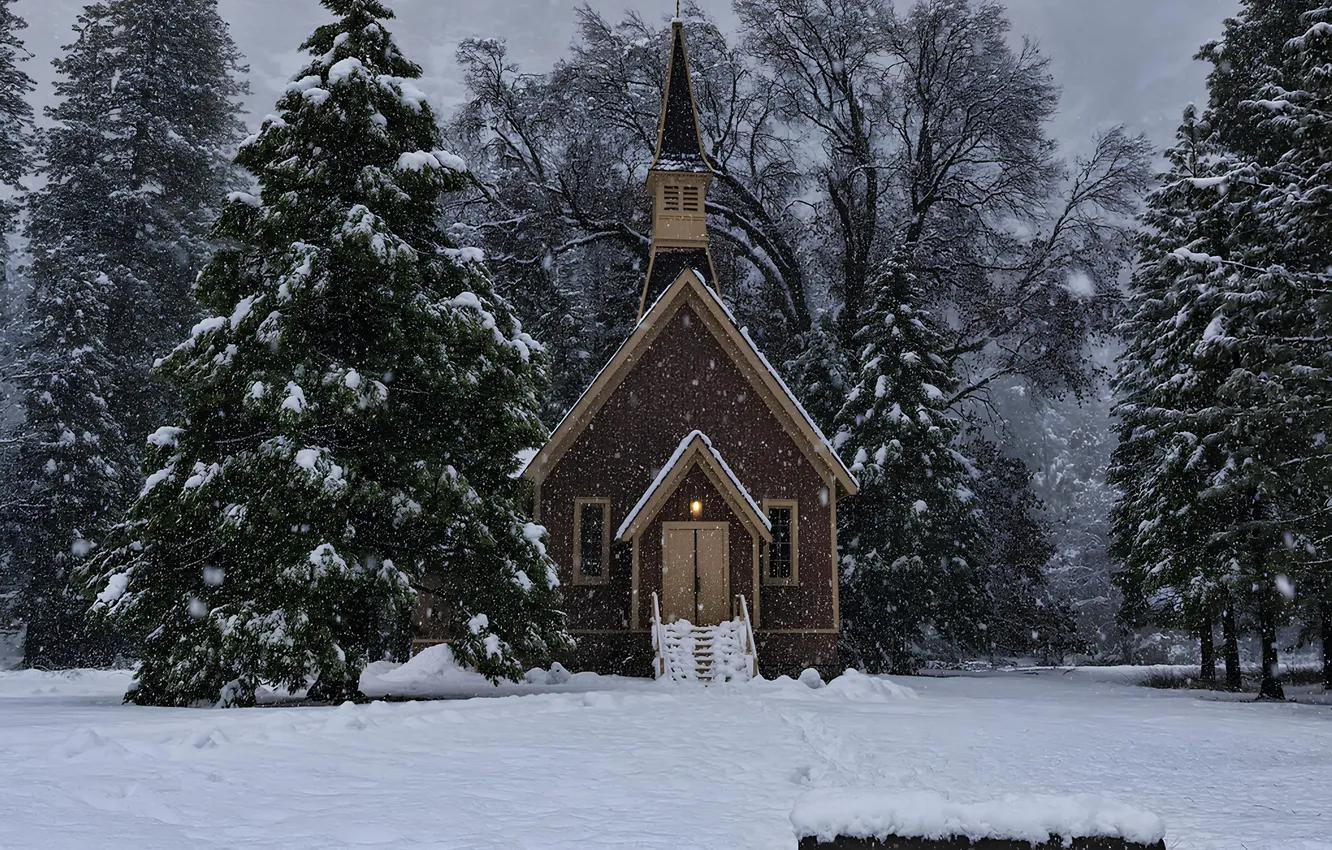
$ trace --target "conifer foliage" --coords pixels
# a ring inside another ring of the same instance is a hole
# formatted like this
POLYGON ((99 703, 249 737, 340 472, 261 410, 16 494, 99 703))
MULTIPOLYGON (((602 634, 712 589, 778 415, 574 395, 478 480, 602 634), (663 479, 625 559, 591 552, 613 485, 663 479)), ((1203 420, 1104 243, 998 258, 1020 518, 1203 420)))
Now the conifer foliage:
POLYGON ((947 411, 958 380, 938 353, 939 337, 930 316, 921 309, 914 276, 896 263, 884 273, 870 319, 857 335, 861 365, 857 381, 839 418, 838 442, 843 453, 854 457, 852 469, 862 483, 860 493, 846 504, 841 532, 843 596, 847 648, 864 666, 901 673, 914 672, 918 646, 929 626, 961 646, 974 645, 983 608, 983 588, 972 560, 982 528, 974 491, 974 469, 953 447, 961 426, 947 411))
POLYGON ((1120 377, 1122 428, 1112 476, 1123 492, 1115 516, 1117 553, 1126 567, 1120 577, 1130 615, 1151 615, 1159 622, 1186 625, 1199 634, 1210 667, 1213 616, 1224 616, 1228 680, 1238 686, 1237 627, 1256 624, 1263 650, 1263 697, 1282 698, 1278 659, 1278 628, 1303 607, 1306 620, 1321 620, 1326 656, 1329 612, 1325 524, 1331 506, 1327 441, 1332 362, 1328 322, 1327 270, 1332 264, 1328 222, 1328 61, 1332 30, 1328 9, 1307 0, 1246 0, 1221 41, 1205 46, 1199 57, 1212 63, 1207 113, 1187 112, 1163 187, 1150 198, 1130 318, 1124 329, 1129 346, 1120 377))
POLYGON ((1203 500, 1225 463, 1218 435, 1226 417, 1216 396, 1232 370, 1219 339, 1223 330, 1214 320, 1228 282, 1215 263, 1193 261, 1197 257, 1220 257, 1228 254, 1228 208, 1217 188, 1226 169, 1213 140, 1211 127, 1191 105, 1185 112, 1174 145, 1166 154, 1170 166, 1148 201, 1127 318, 1120 329, 1127 343, 1116 384, 1119 395, 1119 441, 1108 476, 1122 494, 1112 513, 1115 554, 1123 568, 1117 577, 1134 621, 1150 620, 1186 628, 1208 643, 1216 617, 1226 605, 1235 576, 1226 569, 1226 555, 1213 538, 1231 519, 1220 505, 1203 500))
MULTIPOLYGON (((28 24, 12 10, 13 0, 0 0, 0 183, 13 192, 21 191, 20 180, 30 169, 33 111, 27 99, 35 86, 21 65, 28 58, 21 34, 28 24)), ((3 351, 0 355, 7 363, 11 357, 16 338, 21 335, 23 322, 21 316, 23 301, 20 284, 10 273, 8 237, 16 228, 20 204, 15 201, 0 202, 0 263, 0 338, 3 351)), ((26 571, 10 559, 0 559, 0 634, 19 625, 13 604, 17 599, 17 589, 26 581, 26 571)), ((0 458, 4 468, 14 461, 11 455, 0 458)), ((5 398, 7 407, 13 404, 12 398, 5 398)), ((0 514, 0 524, 6 519, 0 514)))
MULTIPOLYGON (((1325 6, 1308 17, 1309 31, 1291 42, 1294 63, 1297 67, 1298 93, 1291 93, 1293 118, 1297 122, 1296 143, 1291 154, 1296 173, 1300 175, 1300 192, 1283 194, 1282 199, 1293 207, 1289 214, 1303 223, 1296 231, 1297 253, 1314 270, 1323 269, 1322 278, 1314 278, 1321 295, 1315 299, 1316 309, 1305 314, 1306 321, 1313 319, 1313 338, 1321 355, 1322 375, 1332 375, 1332 289, 1332 193, 1332 156, 1327 156, 1332 143, 1332 6, 1325 6)), ((1305 605, 1319 626, 1322 643, 1323 680, 1325 689, 1332 690, 1332 557, 1327 553, 1332 544, 1332 446, 1326 438, 1332 427, 1332 390, 1325 381, 1318 397, 1314 434, 1323 436, 1317 459, 1323 509, 1308 535, 1322 543, 1316 558, 1304 565, 1305 605)))
POLYGON ((439 226, 443 194, 462 185, 465 165, 442 148, 435 115, 412 82, 422 72, 401 54, 382 23, 393 16, 378 0, 322 0, 337 20, 317 30, 303 47, 314 57, 237 159, 259 182, 260 195, 234 194, 225 208, 218 235, 235 245, 219 253, 200 278, 199 296, 211 313, 160 367, 185 396, 185 418, 153 435, 153 472, 112 546, 93 565, 99 614, 146 638, 136 684, 127 698, 144 704, 251 704, 261 682, 336 698, 354 693, 362 666, 400 648, 414 584, 430 576, 442 583, 434 616, 453 626, 455 656, 493 677, 518 675, 520 658, 559 648, 566 639, 542 532, 519 515, 515 454, 545 437, 536 415, 544 355, 494 292, 474 250, 452 246, 439 226))
POLYGON ((55 125, 43 134, 39 172, 46 184, 29 198, 26 232, 32 257, 27 336, 18 383, 25 410, 18 454, 6 483, 14 498, 8 513, 9 558, 29 573, 19 606, 28 627, 26 663, 62 666, 106 661, 110 647, 85 632, 85 602, 70 581, 71 568, 92 551, 139 487, 139 451, 151 417, 161 417, 173 402, 147 378, 150 364, 197 311, 189 290, 207 252, 205 233, 232 172, 222 152, 238 138, 239 58, 213 0, 108 0, 87 5, 78 19, 75 41, 56 62, 60 103, 47 111, 55 125))
MULTIPOLYGON (((31 134, 33 111, 27 99, 36 86, 20 65, 28 58, 21 34, 28 24, 12 10, 14 0, 0 0, 0 184, 11 190, 17 190, 30 165, 31 134)), ((15 230, 20 205, 13 201, 0 202, 0 233, 7 235, 15 230)), ((0 243, 0 267, 8 261, 8 243, 0 243)))

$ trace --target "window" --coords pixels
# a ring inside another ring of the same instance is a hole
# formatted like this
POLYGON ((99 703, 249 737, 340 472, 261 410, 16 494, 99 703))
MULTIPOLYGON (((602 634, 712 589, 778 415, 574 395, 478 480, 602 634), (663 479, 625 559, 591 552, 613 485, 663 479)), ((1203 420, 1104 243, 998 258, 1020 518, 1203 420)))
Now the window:
POLYGON ((664 186, 663 193, 663 207, 665 211, 679 211, 681 208, 681 186, 664 186))
POLYGON ((764 579, 766 584, 785 585, 798 583, 798 504, 794 501, 765 500, 764 508, 771 526, 772 542, 769 547, 764 579))
POLYGON ((573 564, 575 584, 602 584, 608 581, 610 554, 610 525, 609 520, 610 504, 608 499, 580 498, 575 503, 573 564))

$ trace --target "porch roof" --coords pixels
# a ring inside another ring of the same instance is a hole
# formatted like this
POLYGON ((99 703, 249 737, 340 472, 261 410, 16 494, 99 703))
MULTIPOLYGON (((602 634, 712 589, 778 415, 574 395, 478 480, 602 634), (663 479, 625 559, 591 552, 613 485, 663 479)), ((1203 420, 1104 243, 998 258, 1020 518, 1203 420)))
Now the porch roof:
POLYGON ((703 431, 695 430, 685 437, 622 523, 617 532, 617 539, 625 542, 632 541, 650 523, 695 464, 700 467, 746 526, 766 542, 771 542, 771 525, 764 513, 703 431))

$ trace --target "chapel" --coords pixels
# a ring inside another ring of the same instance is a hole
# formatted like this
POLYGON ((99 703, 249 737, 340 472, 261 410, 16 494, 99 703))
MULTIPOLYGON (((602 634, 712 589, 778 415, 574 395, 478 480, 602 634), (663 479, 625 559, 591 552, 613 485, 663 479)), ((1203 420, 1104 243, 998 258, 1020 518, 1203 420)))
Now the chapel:
POLYGON ((558 566, 570 632, 577 641, 575 669, 632 675, 668 674, 663 644, 686 642, 700 657, 724 654, 702 645, 730 641, 729 623, 765 676, 836 667, 840 626, 837 557, 838 502, 857 493, 857 483, 828 440, 729 310, 710 255, 706 205, 715 171, 702 142, 682 21, 674 23, 657 148, 646 185, 652 198, 653 238, 636 327, 521 473, 532 485, 534 519, 548 528, 547 550, 558 566))

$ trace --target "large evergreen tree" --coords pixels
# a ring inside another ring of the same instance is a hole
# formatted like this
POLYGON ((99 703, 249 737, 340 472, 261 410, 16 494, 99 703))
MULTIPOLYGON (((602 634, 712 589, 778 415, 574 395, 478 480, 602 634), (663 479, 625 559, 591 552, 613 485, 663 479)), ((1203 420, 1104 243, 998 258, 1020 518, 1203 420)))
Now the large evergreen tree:
MULTIPOLYGON (((26 21, 15 13, 12 7, 15 0, 0 0, 0 186, 13 193, 20 189, 20 181, 29 172, 33 110, 27 99, 36 86, 21 65, 29 58, 20 33, 28 27, 26 21)), ((0 268, 8 267, 9 253, 7 237, 15 231, 20 205, 16 200, 0 201, 0 233, 6 238, 0 241, 0 268)))
POLYGON ((46 185, 30 197, 26 233, 32 254, 29 340, 19 380, 26 413, 17 460, 10 469, 9 557, 30 574, 20 604, 28 626, 26 661, 30 664, 61 665, 106 660, 107 644, 84 635, 84 603, 69 583, 70 567, 90 552, 140 484, 138 452, 151 420, 175 405, 148 377, 149 366, 196 311, 189 290, 207 252, 206 231, 232 173, 224 154, 239 136, 237 96, 243 92, 237 54, 213 0, 106 0, 89 4, 78 19, 76 40, 57 61, 59 104, 47 110, 54 126, 43 135, 40 170, 46 185))
MULTIPOLYGON (((0 184, 6 191, 17 194, 21 191, 20 180, 30 170, 33 111, 27 98, 36 86, 21 66, 28 58, 21 33, 28 25, 12 8, 13 0, 0 0, 0 184)), ((19 278, 11 273, 9 237, 16 229, 20 204, 16 198, 0 202, 0 362, 7 365, 12 362, 15 344, 22 335, 22 311, 25 300, 19 278)), ((13 559, 0 556, 0 633, 17 625, 16 612, 10 603, 17 598, 17 589, 26 582, 26 570, 13 559)), ((0 469, 8 468, 16 460, 9 444, 0 448, 0 469)), ((0 417, 7 419, 14 405, 12 387, 5 386, 5 402, 0 417)))
MULTIPOLYGON (((1202 497, 1223 464, 1219 447, 1206 441, 1221 425, 1215 396, 1228 374, 1228 366, 1199 357, 1202 344, 1217 334, 1213 319, 1218 287, 1226 287, 1225 278, 1214 279, 1215 263, 1190 261, 1189 257, 1219 257, 1227 251, 1228 216, 1224 200, 1216 190, 1224 164, 1219 163, 1210 127, 1193 106, 1187 107, 1159 187, 1148 199, 1144 233, 1139 242, 1139 264, 1132 281, 1127 318, 1119 330, 1127 343, 1116 382, 1119 441, 1108 476, 1121 495, 1112 513, 1112 550, 1122 566, 1116 580, 1125 595, 1125 616, 1140 623, 1150 618, 1161 625, 1182 626, 1199 636, 1204 656, 1211 661, 1213 624, 1238 589, 1229 587, 1213 536, 1230 521, 1220 506, 1205 504, 1202 497)), ((1204 663, 1203 679, 1213 672, 1204 663)))
POLYGON ((454 628, 454 655, 493 677, 518 675, 521 659, 557 648, 566 640, 540 530, 520 518, 515 453, 542 441, 536 390, 544 368, 542 350, 521 328, 480 267, 477 251, 451 245, 440 226, 443 193, 463 186, 465 165, 443 150, 434 114, 412 82, 421 70, 402 56, 382 23, 393 15, 377 0, 322 0, 338 20, 318 29, 303 47, 314 57, 237 159, 259 182, 260 196, 235 194, 225 208, 219 235, 236 246, 220 252, 200 278, 199 295, 211 313, 160 367, 187 399, 184 420, 153 435, 155 471, 111 547, 95 562, 98 612, 146 639, 131 700, 154 704, 249 704, 264 682, 332 698, 354 693, 362 666, 400 647, 415 582, 431 577, 441 583, 434 616, 454 628))
POLYGON ((1332 511, 1332 448, 1327 437, 1332 431, 1332 155, 1332 7, 1317 4, 1299 20, 1304 32, 1285 43, 1282 72, 1250 106, 1259 119, 1258 128, 1284 142, 1284 150, 1272 166, 1260 170, 1262 191, 1259 209, 1269 231, 1280 241, 1279 266, 1267 270, 1287 296, 1273 323, 1292 354, 1294 368, 1286 371, 1286 415, 1303 427, 1301 465, 1310 496, 1292 518, 1288 533, 1295 550, 1305 549, 1296 565, 1297 579, 1286 591, 1300 603, 1306 622, 1316 624, 1322 640, 1324 686, 1332 690, 1332 563, 1328 550, 1332 511))
POLYGON ((928 627, 960 647, 976 646, 983 607, 983 590, 975 564, 981 531, 972 465, 954 446, 961 425, 947 410, 958 381, 938 353, 940 339, 931 317, 923 310, 915 279, 901 264, 891 264, 881 278, 871 318, 856 336, 860 365, 857 381, 839 418, 838 445, 853 458, 852 470, 862 483, 860 493, 844 508, 841 555, 847 650, 865 667, 902 673, 915 671, 918 647, 928 627))
POLYGON ((1223 187, 1229 209, 1229 251, 1221 257, 1213 277, 1225 280, 1215 311, 1212 352, 1232 369, 1217 398, 1224 417, 1215 441, 1234 473, 1216 479, 1209 498, 1229 504, 1236 520, 1220 537, 1233 554, 1240 585, 1251 589, 1249 603, 1259 627, 1263 653, 1263 695, 1280 696, 1276 634, 1292 596, 1289 575, 1305 565, 1308 528, 1303 520, 1325 507, 1326 481, 1319 482, 1317 457, 1323 454, 1328 391, 1327 334, 1320 329, 1324 284, 1309 285, 1309 273, 1322 282, 1332 257, 1325 244, 1300 239, 1316 213, 1296 197, 1308 198, 1325 151, 1310 123, 1292 119, 1287 111, 1306 94, 1302 83, 1316 81, 1326 60, 1303 61, 1298 43, 1316 47, 1325 4, 1302 0, 1247 0, 1236 17, 1227 21, 1223 40, 1205 47, 1200 56, 1211 62, 1209 117, 1229 159, 1223 187))

